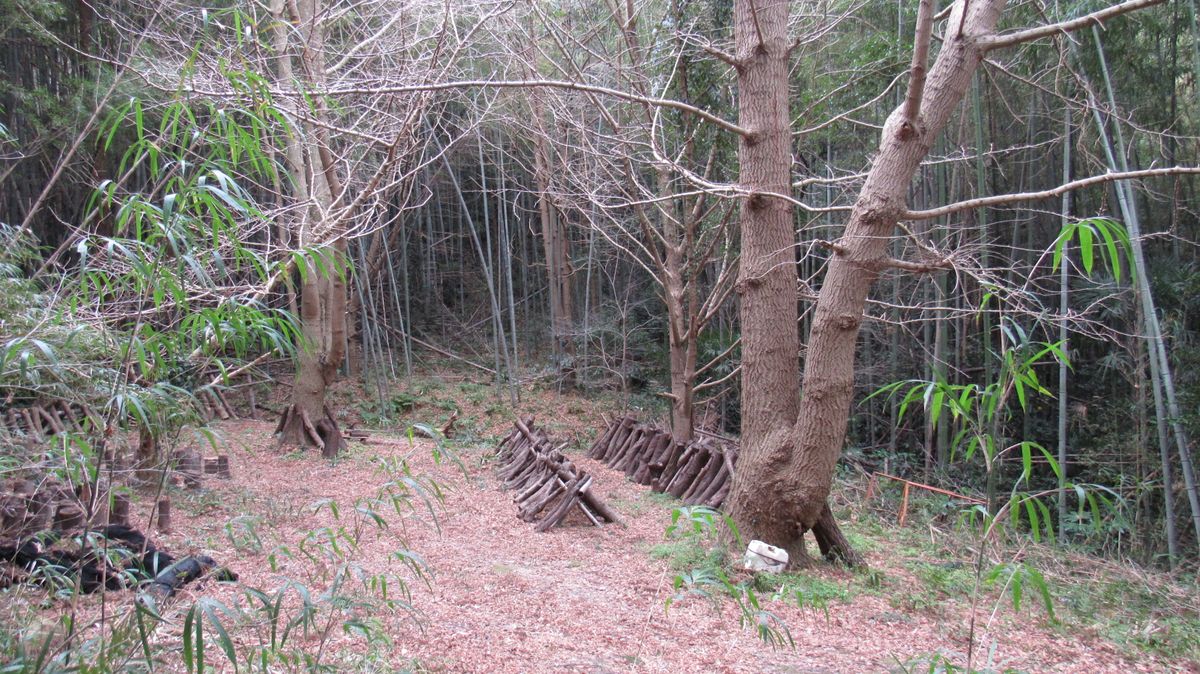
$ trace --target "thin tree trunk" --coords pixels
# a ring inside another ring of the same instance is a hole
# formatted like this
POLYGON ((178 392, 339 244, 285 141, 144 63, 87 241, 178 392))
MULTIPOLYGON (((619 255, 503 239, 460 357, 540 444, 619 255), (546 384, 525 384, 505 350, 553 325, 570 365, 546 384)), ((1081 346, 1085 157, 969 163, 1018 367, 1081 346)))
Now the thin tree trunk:
MULTIPOLYGON (((1131 242, 1136 280, 1143 312, 1152 367, 1157 362, 1156 380, 1160 382, 1166 405, 1166 415, 1174 434, 1198 545, 1200 545, 1200 492, 1198 492, 1190 455, 1190 443, 1177 400, 1174 383, 1157 313, 1149 284, 1141 236, 1141 230, 1135 195, 1128 181, 1120 181, 1116 184, 1119 200, 1131 242)), ((1115 170, 1127 171, 1128 167, 1124 152, 1124 142, 1119 121, 1113 125, 1117 143, 1115 148, 1109 141, 1106 130, 1097 108, 1092 106, 1110 166, 1115 170)), ((1115 98, 1099 32, 1092 28, 1111 110, 1116 111, 1115 98)), ((1163 488, 1171 489, 1168 482, 1163 488)))
MULTIPOLYGON (((1068 374, 1069 364, 1065 361, 1060 361, 1058 372, 1058 435, 1057 458, 1059 468, 1057 505, 1058 509, 1058 532, 1060 541, 1066 541, 1067 504, 1066 481, 1068 442, 1067 438, 1069 405, 1068 394, 1068 374)), ((1059 312, 1060 316, 1059 329, 1059 345, 1064 353, 1069 353, 1069 332, 1068 325, 1069 297, 1069 268, 1067 252, 1068 243, 1064 245, 1062 265, 1060 267, 1059 312)), ((1071 155, 1072 143, 1070 110, 1064 110, 1064 122, 1062 180, 1064 184, 1071 180, 1071 155)), ((1069 223, 1071 208, 1071 193, 1067 192, 1062 195, 1060 218, 1060 226, 1065 230, 1069 223)))
MULTIPOLYGON (((574 345, 571 333, 572 327, 569 245, 561 217, 551 198, 550 156, 545 129, 537 133, 534 150, 535 158, 535 177, 538 189, 538 201, 549 290, 550 321, 553 351, 559 361, 559 369, 563 385, 569 387, 574 386, 574 345)), ((540 128, 542 116, 538 100, 535 95, 535 115, 540 128)))
POLYGON ((514 292, 513 260, 511 230, 509 224, 509 209, 507 203, 507 177, 504 166, 503 142, 502 141, 497 163, 500 183, 500 211, 499 216, 501 228, 500 238, 504 248, 503 260, 508 309, 511 344, 510 377, 510 396, 513 406, 519 402, 519 363, 516 306, 514 292))

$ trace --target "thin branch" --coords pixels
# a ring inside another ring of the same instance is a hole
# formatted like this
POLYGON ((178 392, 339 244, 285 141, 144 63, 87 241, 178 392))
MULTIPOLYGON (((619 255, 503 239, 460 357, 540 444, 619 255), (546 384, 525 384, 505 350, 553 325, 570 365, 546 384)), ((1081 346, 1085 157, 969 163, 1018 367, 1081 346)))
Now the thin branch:
POLYGON ((218 374, 205 388, 214 388, 221 384, 231 381, 245 372, 259 365, 277 353, 273 349, 262 354, 255 359, 231 371, 218 374))
MULTIPOLYGON (((723 129, 742 136, 750 136, 751 132, 734 123, 692 105, 674 100, 639 95, 607 87, 562 80, 461 80, 455 81, 395 86, 331 88, 323 91, 317 90, 298 91, 286 90, 272 90, 271 94, 277 96, 322 96, 403 94, 477 88, 512 89, 517 88, 551 88, 592 93, 653 106, 674 109, 693 115, 714 124, 723 129)), ((192 88, 192 93, 217 96, 219 92, 202 91, 192 88)))
MULTIPOLYGON (((797 131, 793 132, 793 136, 801 137, 821 130, 860 111, 871 107, 890 93, 893 86, 902 78, 902 73, 897 76, 873 98, 851 108, 843 111, 819 123, 797 131)), ((822 96, 822 101, 829 99, 832 95, 822 96)), ((799 115, 797 119, 802 119, 806 115, 799 115)), ((845 88, 849 88, 853 85, 847 84, 845 88)), ((808 107, 810 111, 816 104, 808 107)), ((840 87, 835 91, 839 91, 844 87, 840 87)))
POLYGON ((741 337, 738 337, 729 347, 714 357, 707 363, 695 371, 694 376, 698 377, 706 372, 713 367, 730 354, 741 344, 741 337))
POLYGON ((701 49, 718 59, 738 70, 744 66, 744 61, 729 53, 710 44, 700 44, 701 49))
POLYGON ((1200 174, 1200 167, 1168 167, 1166 168, 1137 170, 1124 172, 1112 172, 1069 182, 1047 190, 981 197, 950 204, 937 208, 919 211, 907 211, 900 219, 907 220, 923 220, 939 217, 977 208, 1057 197, 1069 191, 1120 180, 1133 180, 1158 176, 1200 174))
MULTIPOLYGON (((886 256, 882 256, 873 260, 858 260, 853 263, 875 271, 879 271, 889 268, 894 268, 914 273, 929 273, 950 268, 953 266, 948 258, 944 258, 925 263, 903 260, 886 256)), ((839 256, 846 257, 848 250, 843 246, 834 242, 823 240, 816 240, 813 244, 830 250, 839 256)))
POLYGON ((1011 46, 1093 25, 1102 25, 1104 20, 1129 12, 1160 4, 1165 0, 1130 0, 1096 11, 1078 18, 1014 32, 982 38, 979 43, 980 48, 984 51, 1011 46))
POLYGON ((694 394, 720 385, 736 376, 740 374, 741 368, 741 364, 740 364, 726 375, 717 380, 713 381, 704 382, 696 385, 693 389, 694 394))
POLYGON ((904 113, 904 120, 907 128, 911 131, 916 124, 919 115, 924 91, 933 20, 933 0, 920 0, 918 11, 910 79, 905 101, 904 113))
POLYGON ((757 51, 766 49, 766 45, 758 15, 758 10, 753 0, 749 0, 750 13, 758 40, 757 51))

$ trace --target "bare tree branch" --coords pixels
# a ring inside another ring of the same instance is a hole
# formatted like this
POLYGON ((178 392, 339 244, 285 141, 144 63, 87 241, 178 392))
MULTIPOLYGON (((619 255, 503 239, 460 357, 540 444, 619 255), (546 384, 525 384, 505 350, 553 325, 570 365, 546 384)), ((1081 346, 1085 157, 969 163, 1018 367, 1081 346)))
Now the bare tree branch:
POLYGON ((920 0, 918 12, 910 79, 906 95, 904 111, 904 124, 901 133, 912 131, 917 123, 924 91, 933 20, 933 0, 920 0))
POLYGON ((1068 32, 1096 24, 1102 24, 1104 20, 1143 8, 1161 4, 1164 0, 1128 0, 1128 1, 1099 10, 1078 18, 1038 27, 987 37, 980 40, 980 46, 985 51, 1011 46, 1045 37, 1068 32))
POLYGON ((1069 182, 1047 190, 1007 194, 976 198, 922 211, 907 211, 900 219, 907 220, 921 220, 934 218, 976 208, 1056 197, 1066 192, 1109 182, 1123 180, 1133 180, 1151 177, 1173 175, 1200 174, 1200 167, 1168 167, 1164 168, 1139 170, 1124 172, 1113 172, 1069 182))
MULTIPOLYGON (((688 113, 738 135, 749 137, 751 132, 731 122, 697 107, 675 100, 639 95, 602 86, 562 80, 462 80, 397 86, 387 85, 375 87, 336 87, 322 91, 313 89, 303 92, 287 90, 272 90, 272 94, 278 96, 326 96, 400 94, 477 88, 512 89, 533 88, 551 88, 592 93, 652 106, 669 108, 688 113)), ((202 91, 195 89, 189 89, 195 93, 208 96, 219 96, 219 92, 202 91)))

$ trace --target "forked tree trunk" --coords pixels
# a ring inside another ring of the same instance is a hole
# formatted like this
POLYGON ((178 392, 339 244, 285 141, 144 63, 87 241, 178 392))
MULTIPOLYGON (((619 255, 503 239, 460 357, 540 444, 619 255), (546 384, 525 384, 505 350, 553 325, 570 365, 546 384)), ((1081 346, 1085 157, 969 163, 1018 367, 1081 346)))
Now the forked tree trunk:
MULTIPOLYGON (((890 265, 886 249, 900 217, 906 212, 906 195, 914 173, 965 94, 984 52, 978 38, 991 34, 1004 6, 1003 0, 982 0, 968 4, 956 3, 947 21, 942 47, 924 86, 891 114, 884 127, 880 147, 833 256, 816 305, 803 376, 804 399, 797 417, 786 417, 785 400, 762 400, 781 386, 752 354, 761 354, 762 340, 774 338, 792 348, 795 289, 771 286, 770 265, 764 269, 763 259, 790 244, 780 239, 788 227, 768 224, 791 211, 782 200, 755 196, 746 200, 743 213, 743 403, 749 424, 731 498, 730 514, 747 537, 761 537, 792 552, 803 552, 802 534, 822 521, 834 471, 842 450, 853 392, 855 349, 867 294, 878 275, 890 265), (779 307, 764 313, 760 296, 772 290, 779 307), (776 236, 771 242, 748 234, 762 227, 776 236), (790 319, 789 328, 771 330, 770 322, 790 319)), ((748 60, 739 74, 741 122, 758 135, 758 142, 742 142, 742 185, 749 190, 786 194, 787 140, 786 99, 770 106, 770 87, 787 90, 783 39, 787 5, 745 2, 735 5, 735 28, 740 56, 748 60), (762 48, 752 50, 758 26, 766 39, 762 48), (760 174, 766 163, 780 168, 760 174), (757 20, 750 12, 758 4, 757 20)))
POLYGON ((278 429, 281 444, 300 446, 316 446, 321 448, 323 456, 331 458, 344 448, 345 442, 338 424, 326 402, 327 388, 336 380, 337 368, 343 355, 345 315, 345 284, 334 274, 321 274, 311 264, 301 288, 301 316, 303 340, 299 353, 292 405, 283 415, 278 429))
MULTIPOLYGON (((320 447, 324 456, 333 458, 346 444, 336 419, 326 403, 326 391, 336 378, 337 369, 345 354, 347 297, 344 274, 334 270, 347 263, 347 247, 336 226, 332 233, 333 243, 322 248, 320 270, 315 260, 309 260, 302 276, 301 291, 301 328, 304 343, 300 345, 292 405, 284 412, 277 429, 281 444, 320 447)), ((309 127, 303 136, 298 133, 289 136, 286 158, 297 189, 297 197, 309 203, 302 216, 299 239, 302 246, 314 246, 314 227, 328 214, 341 189, 329 150, 327 135, 321 127, 309 127), (314 139, 306 154, 299 145, 301 136, 314 139)), ((305 42, 299 48, 304 77, 310 86, 323 84, 325 79, 323 34, 320 22, 320 0, 300 0, 291 6, 296 11, 292 18, 305 42)), ((279 72, 281 79, 290 81, 293 69, 287 46, 286 26, 277 29, 275 44, 280 51, 279 72)), ((283 14, 285 3, 279 0, 272 6, 279 16, 283 14)), ((324 103, 317 103, 317 114, 324 116, 324 103)))

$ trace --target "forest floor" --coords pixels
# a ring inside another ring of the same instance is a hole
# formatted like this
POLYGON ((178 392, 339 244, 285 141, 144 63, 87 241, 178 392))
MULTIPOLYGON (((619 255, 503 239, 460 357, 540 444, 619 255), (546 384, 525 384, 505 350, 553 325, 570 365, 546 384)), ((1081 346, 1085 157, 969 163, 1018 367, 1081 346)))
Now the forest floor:
MULTIPOLYGON (((622 515, 625 526, 578 523, 540 534, 517 518, 511 495, 499 489, 489 457, 511 418, 495 407, 486 388, 448 384, 396 393, 406 414, 438 426, 453 406, 463 408, 459 439, 444 446, 406 433, 403 426, 373 432, 367 444, 353 442, 348 453, 332 465, 316 453, 278 449, 271 421, 223 422, 218 441, 232 460, 233 480, 206 480, 203 490, 176 490, 173 532, 154 539, 169 551, 207 553, 240 574, 240 584, 206 583, 190 586, 172 604, 177 614, 203 596, 220 602, 231 642, 241 658, 267 650, 272 638, 267 619, 254 619, 246 587, 272 592, 291 581, 310 589, 315 619, 296 628, 295 646, 338 671, 487 672, 933 672, 936 657, 965 665, 974 581, 970 554, 959 537, 913 518, 903 531, 864 507, 842 511, 843 524, 871 567, 861 573, 819 562, 812 570, 758 583, 761 606, 779 619, 795 644, 772 647, 739 623, 739 605, 727 595, 676 597, 675 576, 711 559, 704 539, 667 537, 675 502, 574 451, 572 459, 595 478, 594 491, 622 515), (389 592, 404 603, 381 611, 379 578, 394 573, 389 592), (357 570, 339 591, 328 591, 341 564, 357 570), (405 559, 424 568, 429 582, 423 583, 405 559), (424 502, 434 482, 442 501, 424 502), (410 500, 393 503, 380 494, 406 494, 410 500), (398 592, 403 578, 412 596, 398 592)), ((1197 596, 1116 566, 1081 558, 1060 564, 1077 577, 1071 588, 1054 588, 1061 624, 1051 621, 1030 587, 1017 611, 1001 583, 984 587, 977 606, 975 665, 980 671, 1073 672, 1199 672, 1197 643, 1182 631, 1193 624, 1172 617, 1196 608, 1197 596), (1161 611, 1118 631, 1106 615, 1128 601, 1130 586, 1143 589, 1161 611)), ((599 407, 581 399, 542 394, 525 400, 521 408, 578 448, 603 426, 599 407)), ((168 623, 153 636, 153 648, 164 655, 180 650, 183 618, 167 611, 168 623)), ((291 591, 283 602, 286 613, 302 611, 301 592, 291 591)), ((366 409, 359 392, 344 391, 339 404, 366 409)), ((363 420, 389 425, 367 411, 363 420)), ((209 645, 209 663, 221 651, 209 645)))

